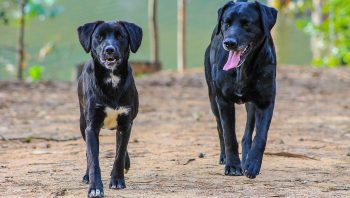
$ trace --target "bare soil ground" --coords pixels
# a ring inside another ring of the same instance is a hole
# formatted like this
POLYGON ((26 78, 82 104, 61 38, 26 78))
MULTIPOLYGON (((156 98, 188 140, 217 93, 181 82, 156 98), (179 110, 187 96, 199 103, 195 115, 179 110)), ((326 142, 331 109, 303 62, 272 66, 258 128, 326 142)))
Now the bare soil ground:
MULTIPOLYGON (((115 151, 115 137, 113 131, 102 131, 101 140, 100 160, 106 197, 268 197, 350 197, 350 70, 342 69, 320 69, 281 67, 278 72, 278 97, 261 173, 256 179, 252 180, 245 177, 232 177, 223 175, 223 166, 219 165, 219 143, 214 118, 209 108, 206 85, 201 71, 190 72, 183 77, 169 73, 161 73, 141 78, 136 80, 140 96, 140 112, 135 122, 128 149, 131 156, 131 168, 126 177, 127 188, 123 190, 108 190, 108 182, 115 151)), ((0 86, 0 140, 0 197, 86 197, 88 187, 81 182, 85 167, 85 145, 80 135, 78 121, 78 104, 74 84, 64 83, 42 83, 34 85, 2 82, 0 86)), ((241 139, 245 123, 245 115, 244 106, 240 105, 237 109, 237 136, 241 139)))

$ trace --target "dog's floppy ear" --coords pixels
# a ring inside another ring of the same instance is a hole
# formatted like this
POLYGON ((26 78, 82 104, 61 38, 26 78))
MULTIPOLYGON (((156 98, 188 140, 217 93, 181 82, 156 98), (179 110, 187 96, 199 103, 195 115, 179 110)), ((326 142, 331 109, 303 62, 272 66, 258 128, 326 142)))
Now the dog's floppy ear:
POLYGON ((260 3, 260 2, 257 1, 255 2, 259 9, 260 13, 261 22, 263 30, 265 35, 269 35, 271 30, 275 24, 276 23, 278 11, 275 9, 271 7, 269 7, 260 3))
POLYGON ((91 44, 92 38, 91 38, 94 31, 99 24, 103 23, 103 21, 94 21, 96 22, 88 23, 87 23, 83 25, 78 27, 77 32, 78 32, 79 40, 82 46, 86 52, 87 53, 89 53, 91 49, 91 44))
POLYGON ((218 21, 216 35, 220 33, 221 29, 221 25, 222 17, 225 11, 229 6, 234 5, 234 1, 230 1, 227 3, 222 7, 218 10, 218 21))
POLYGON ((128 34, 130 49, 133 53, 136 53, 140 46, 142 41, 143 33, 142 29, 138 26, 136 24, 123 21, 120 21, 120 22, 124 27, 127 30, 128 34))

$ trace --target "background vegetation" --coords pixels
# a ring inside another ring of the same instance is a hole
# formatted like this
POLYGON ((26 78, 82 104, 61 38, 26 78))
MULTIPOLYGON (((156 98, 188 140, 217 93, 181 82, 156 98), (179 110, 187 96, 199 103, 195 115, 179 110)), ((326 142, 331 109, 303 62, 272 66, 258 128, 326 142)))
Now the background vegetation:
POLYGON ((331 67, 345 65, 350 66, 350 60, 350 6, 348 1, 340 0, 310 0, 300 1, 300 0, 289 6, 291 8, 291 12, 294 13, 294 17, 299 18, 296 25, 314 38, 314 43, 310 43, 314 46, 314 51, 312 63, 317 66, 326 66, 331 67))
MULTIPOLYGON (((86 0, 82 5, 80 1, 62 0, 1 0, 0 7, 0 79, 13 79, 22 67, 24 70, 25 78, 33 81, 42 79, 51 80, 71 80, 74 66, 86 60, 89 56, 82 51, 77 40, 75 30, 77 26, 89 21, 100 19, 111 20, 120 19, 132 21, 143 26, 145 37, 140 51, 131 58, 143 61, 149 60, 149 48, 147 20, 147 1, 131 0, 127 1, 119 0, 104 0, 97 4, 95 0, 86 0), (20 46, 21 28, 21 3, 25 3, 24 10, 23 47, 20 46), (25 49, 23 53, 23 60, 21 64, 21 48, 25 49), (86 12, 93 9, 95 12, 86 12)), ((275 39, 280 64, 305 65, 312 65, 326 67, 345 66, 350 65, 350 40, 349 36, 350 6, 347 1, 335 0, 269 0, 264 2, 280 9, 278 23, 273 32, 275 39)), ((201 67, 203 52, 210 39, 210 33, 216 22, 216 17, 208 17, 215 16, 217 9, 228 0, 211 1, 207 0, 187 0, 187 54, 189 67, 201 67)), ((159 2, 160 59, 165 69, 174 69, 176 65, 176 1, 170 0, 163 0, 159 2)))

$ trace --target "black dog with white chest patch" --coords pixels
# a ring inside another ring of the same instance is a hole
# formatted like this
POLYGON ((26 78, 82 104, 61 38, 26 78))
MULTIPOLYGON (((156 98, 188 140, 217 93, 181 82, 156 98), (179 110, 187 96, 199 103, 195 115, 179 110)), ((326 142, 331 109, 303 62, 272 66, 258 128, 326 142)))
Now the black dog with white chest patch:
POLYGON ((83 183, 90 183, 88 197, 103 197, 104 194, 99 163, 99 134, 101 128, 116 130, 116 154, 114 164, 112 169, 109 187, 113 189, 120 189, 125 188, 124 169, 128 170, 130 167, 130 159, 127 151, 127 147, 133 122, 138 112, 138 93, 134 81, 131 68, 128 61, 130 50, 135 53, 141 44, 142 38, 142 29, 135 24, 121 21, 113 22, 96 21, 92 23, 88 23, 78 28, 79 41, 84 49, 87 53, 91 52, 92 59, 84 65, 84 68, 78 82, 78 92, 80 107, 80 125, 81 133, 86 143, 87 168, 85 176, 83 178, 83 183))
POLYGON ((205 71, 209 92, 209 96, 212 110, 216 118, 221 150, 220 159, 219 164, 225 164, 225 175, 245 175, 250 178, 254 178, 259 174, 267 139, 268 132, 274 108, 276 91, 276 56, 273 42, 270 31, 275 24, 277 17, 277 10, 264 5, 258 2, 251 2, 241 1, 235 2, 231 1, 218 10, 218 23, 215 28, 212 35, 211 42, 205 53, 205 71), (245 103, 247 114, 247 118, 245 132, 242 141, 242 162, 240 161, 238 145, 235 130, 235 103, 240 104, 245 103), (252 137, 255 127, 256 133, 252 141, 252 137))

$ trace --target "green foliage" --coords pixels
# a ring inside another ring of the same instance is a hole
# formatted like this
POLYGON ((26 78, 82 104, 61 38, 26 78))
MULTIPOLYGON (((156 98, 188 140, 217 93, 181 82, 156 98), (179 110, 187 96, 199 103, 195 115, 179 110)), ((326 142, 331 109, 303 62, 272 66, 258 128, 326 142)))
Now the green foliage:
POLYGON ((7 16, 5 11, 4 10, 0 10, 0 20, 2 20, 4 24, 8 24, 9 20, 7 16))
MULTIPOLYGON (((27 20, 32 18, 36 18, 40 20, 44 20, 47 18, 52 18, 56 16, 63 11, 63 6, 55 6, 56 0, 24 0, 24 19, 27 20)), ((20 7, 22 0, 0 0, 0 26, 2 21, 6 26, 11 22, 19 22, 21 16, 19 7, 20 7)), ((28 69, 28 74, 31 81, 39 81, 42 79, 42 75, 43 67, 38 65, 34 65, 28 69)), ((44 46, 43 52, 40 51, 39 56, 39 61, 42 61, 46 56, 52 49, 51 45, 47 46, 44 46)))
MULTIPOLYGON (((56 0, 27 0, 27 2, 25 6, 25 14, 27 19, 38 17, 40 20, 44 20, 47 18, 52 18, 56 16, 61 13, 64 9, 63 6, 55 6, 55 4, 56 0)), ((3 24, 7 25, 11 21, 17 21, 19 18, 18 8, 19 4, 19 0, 2 0, 0 3, 0 21, 3 21, 3 24)))
POLYGON ((324 4, 322 10, 323 19, 320 25, 313 24, 310 18, 310 14, 313 10, 312 1, 299 1, 295 5, 293 12, 299 19, 302 14, 308 16, 301 19, 297 20, 296 26, 312 36, 318 38, 321 45, 319 46, 323 53, 322 58, 317 60, 315 59, 311 62, 317 66, 325 65, 329 67, 333 67, 341 65, 345 65, 350 66, 350 5, 348 1, 340 0, 324 0, 324 4))
POLYGON ((16 0, 5 0, 0 2, 0 22, 1 20, 3 24, 8 25, 10 20, 10 16, 8 15, 12 15, 9 13, 13 13, 14 9, 15 11, 16 0))
POLYGON ((61 6, 54 6, 55 0, 28 0, 28 2, 25 7, 25 12, 27 17, 38 17, 42 20, 48 17, 50 17, 51 18, 56 16, 63 11, 63 7, 61 6))
POLYGON ((30 80, 36 82, 34 81, 38 81, 42 80, 42 77, 43 67, 39 65, 34 65, 36 66, 31 66, 28 71, 29 76, 30 80))

